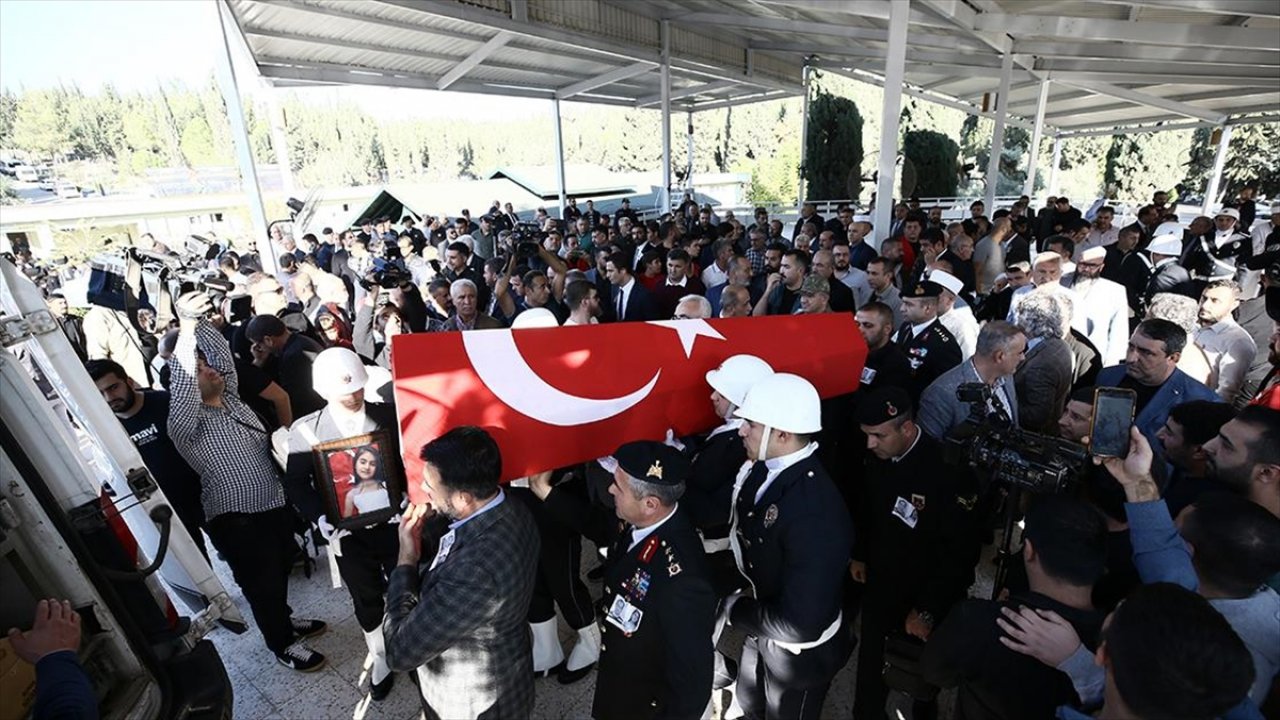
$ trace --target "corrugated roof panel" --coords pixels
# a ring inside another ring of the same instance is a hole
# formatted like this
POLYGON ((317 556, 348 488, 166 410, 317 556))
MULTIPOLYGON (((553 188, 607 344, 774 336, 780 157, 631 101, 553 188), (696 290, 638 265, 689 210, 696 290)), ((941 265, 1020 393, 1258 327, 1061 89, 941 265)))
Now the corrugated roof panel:
POLYGON ((556 49, 544 49, 525 46, 523 39, 518 43, 510 43, 492 54, 489 61, 504 63, 514 66, 559 70, 566 74, 576 75, 582 78, 591 77, 605 73, 619 66, 617 58, 612 63, 602 58, 589 60, 579 55, 569 55, 556 49))
POLYGON ((421 58, 406 54, 342 48, 334 45, 270 38, 250 37, 249 41, 259 59, 291 60, 299 64, 316 63, 325 63, 337 65, 350 65, 363 68, 431 76, 443 74, 454 66, 457 62, 421 58))

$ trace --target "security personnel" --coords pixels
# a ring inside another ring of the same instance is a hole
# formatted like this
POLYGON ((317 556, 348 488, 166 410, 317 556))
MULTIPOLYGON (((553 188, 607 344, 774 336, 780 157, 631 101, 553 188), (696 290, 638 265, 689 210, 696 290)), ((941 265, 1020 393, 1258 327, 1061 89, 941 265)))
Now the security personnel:
POLYGON ((752 385, 736 415, 745 421, 740 430, 751 463, 740 472, 734 491, 732 546, 739 570, 750 582, 754 596, 736 594, 726 600, 723 610, 731 625, 746 633, 735 697, 748 718, 818 718, 830 683, 852 652, 848 621, 842 612, 843 582, 849 563, 854 530, 839 493, 816 456, 818 445, 811 438, 821 430, 819 396, 812 384, 798 376, 779 372, 752 385))
POLYGON ((390 447, 383 449, 383 457, 399 457, 397 413, 391 404, 365 403, 364 389, 369 377, 358 355, 350 349, 335 347, 319 353, 314 360, 312 376, 313 390, 327 402, 326 407, 297 419, 290 428, 288 440, 289 452, 284 481, 286 494, 304 517, 316 523, 328 542, 342 579, 350 592, 356 617, 363 631, 372 662, 370 696, 377 701, 385 699, 392 688, 394 677, 387 665, 381 625, 385 609, 387 579, 397 563, 399 545, 396 522, 383 521, 358 530, 335 529, 327 519, 321 497, 316 488, 312 452, 314 445, 384 431, 390 447))
MULTIPOLYGON (((883 680, 886 635, 909 635, 923 641, 952 605, 963 598, 972 582, 979 544, 973 517, 976 494, 970 486, 972 474, 958 471, 944 463, 942 446, 914 424, 911 400, 903 388, 883 387, 862 398, 856 414, 873 457, 869 462, 852 569, 855 580, 865 582, 854 711, 854 718, 883 720, 888 690, 883 680)), ((917 717, 927 716, 927 708, 917 708, 917 717)))
POLYGON ((912 370, 911 378, 908 388, 912 402, 916 402, 926 387, 942 374, 962 361, 962 353, 957 340, 938 319, 938 299, 945 288, 934 282, 925 280, 916 284, 912 290, 902 295, 902 311, 906 320, 898 331, 896 342, 907 354, 912 370))
POLYGON ((602 640, 592 715, 596 718, 699 718, 709 702, 712 682, 712 638, 716 600, 706 573, 700 537, 678 505, 690 475, 690 465, 678 450, 658 442, 642 441, 621 445, 612 458, 617 462, 609 492, 613 498, 617 521, 600 506, 589 508, 581 498, 551 486, 549 472, 530 478, 530 490, 545 501, 546 509, 565 523, 573 524, 587 536, 609 548, 604 577, 602 640))

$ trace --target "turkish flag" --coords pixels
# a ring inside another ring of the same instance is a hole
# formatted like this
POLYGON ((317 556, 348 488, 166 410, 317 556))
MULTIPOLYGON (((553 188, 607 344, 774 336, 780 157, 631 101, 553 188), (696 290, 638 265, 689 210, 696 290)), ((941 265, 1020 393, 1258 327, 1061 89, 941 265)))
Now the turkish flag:
POLYGON ((704 320, 673 320, 514 330, 506 329, 396 335, 393 339, 394 388, 411 497, 418 502, 422 463, 418 456, 423 445, 458 425, 485 427, 502 451, 503 481, 608 455, 624 442, 645 439, 663 439, 670 428, 678 437, 709 430, 722 421, 714 415, 705 373, 732 355, 749 354, 765 359, 776 371, 794 373, 811 381, 823 398, 855 391, 866 356, 866 346, 850 313, 704 320))

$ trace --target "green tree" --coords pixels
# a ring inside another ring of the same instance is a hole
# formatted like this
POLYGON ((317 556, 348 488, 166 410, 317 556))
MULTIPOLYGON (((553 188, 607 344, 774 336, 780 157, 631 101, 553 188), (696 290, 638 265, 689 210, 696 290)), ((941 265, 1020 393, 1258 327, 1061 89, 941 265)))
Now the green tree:
POLYGON ((863 157, 862 136, 862 119, 853 101, 818 89, 817 94, 810 103, 806 141, 806 160, 803 169, 807 199, 820 200, 845 198, 853 194, 856 201, 860 183, 848 181, 851 175, 860 176, 863 157))
POLYGON ((0 92, 0 147, 11 147, 13 143, 13 133, 18 107, 18 99, 7 88, 0 92))
MULTIPOLYGON (((1280 194, 1280 123, 1273 122, 1233 126, 1218 199, 1235 196, 1244 185, 1255 182, 1259 194, 1270 197, 1280 194)), ((1212 140, 1213 128, 1199 128, 1193 133, 1187 170, 1182 182, 1187 190, 1193 193, 1202 193, 1206 191, 1216 157, 1217 145, 1212 140)))
POLYGON ((41 158, 54 159, 70 151, 74 145, 67 119, 66 105, 63 90, 37 90, 24 93, 18 103, 13 130, 13 142, 16 147, 28 151, 41 158))
MULTIPOLYGON (((940 133, 927 130, 916 130, 905 133, 902 142, 902 153, 915 167, 917 181, 914 193, 923 197, 950 197, 956 194, 959 181, 959 161, 960 147, 952 139, 940 133)), ((910 193, 903 189, 901 195, 905 196, 910 193)))
POLYGON ((1104 181, 1109 197, 1121 200, 1135 200, 1149 198, 1155 190, 1171 190, 1183 177, 1190 154, 1190 133, 1186 131, 1161 132, 1120 135, 1114 137, 1107 152, 1104 181))

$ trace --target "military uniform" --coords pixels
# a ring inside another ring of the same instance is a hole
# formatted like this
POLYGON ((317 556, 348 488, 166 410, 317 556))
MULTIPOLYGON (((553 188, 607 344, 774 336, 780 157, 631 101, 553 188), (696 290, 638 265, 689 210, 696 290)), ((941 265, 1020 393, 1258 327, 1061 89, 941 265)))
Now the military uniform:
POLYGON ((935 379, 961 362, 963 358, 958 342, 950 331, 945 328, 939 320, 935 319, 923 330, 917 334, 912 334, 912 325, 908 322, 903 324, 896 337, 896 341, 906 354, 911 368, 911 375, 907 388, 913 400, 917 401, 923 392, 935 379))
MULTIPOLYGON (((958 471, 944 462, 942 445, 919 429, 917 439, 899 458, 886 460, 870 457, 857 526, 858 532, 853 558, 866 563, 866 588, 863 605, 854 717, 882 719, 887 692, 882 673, 886 634, 903 634, 906 618, 912 610, 930 615, 936 625, 952 605, 963 599, 972 582, 979 546, 973 511, 977 500, 970 473, 958 471)), ((905 391, 878 391, 859 407, 858 418, 861 425, 880 425, 909 410, 905 391)))
MULTIPOLYGON (((587 507, 581 498, 554 488, 546 499, 546 509, 564 522, 579 526, 583 533, 609 549, 605 567, 600 626, 602 638, 592 715, 602 720, 621 718, 698 718, 705 711, 711 693, 713 656, 712 637, 717 602, 706 573, 701 539, 678 504, 667 517, 646 528, 635 529, 612 517, 602 506, 587 507)), ((655 484, 688 480, 688 464, 675 450, 659 443, 642 442, 625 445, 614 455, 622 469, 633 477, 655 484)))
POLYGON ((753 585, 754 597, 739 597, 730 608, 729 623, 746 633, 737 686, 737 700, 748 718, 818 718, 831 679, 843 667, 851 652, 851 640, 841 606, 853 535, 852 523, 837 490, 815 455, 816 443, 796 453, 745 466, 734 502, 734 550, 740 569, 753 585))
POLYGON ((746 583, 737 570, 733 557, 729 550, 730 515, 733 489, 738 472, 746 461, 746 451, 738 431, 741 421, 731 421, 717 428, 697 443, 687 443, 693 454, 691 475, 681 505, 703 540, 703 547, 707 554, 708 571, 717 596, 722 598, 743 587, 746 583))

